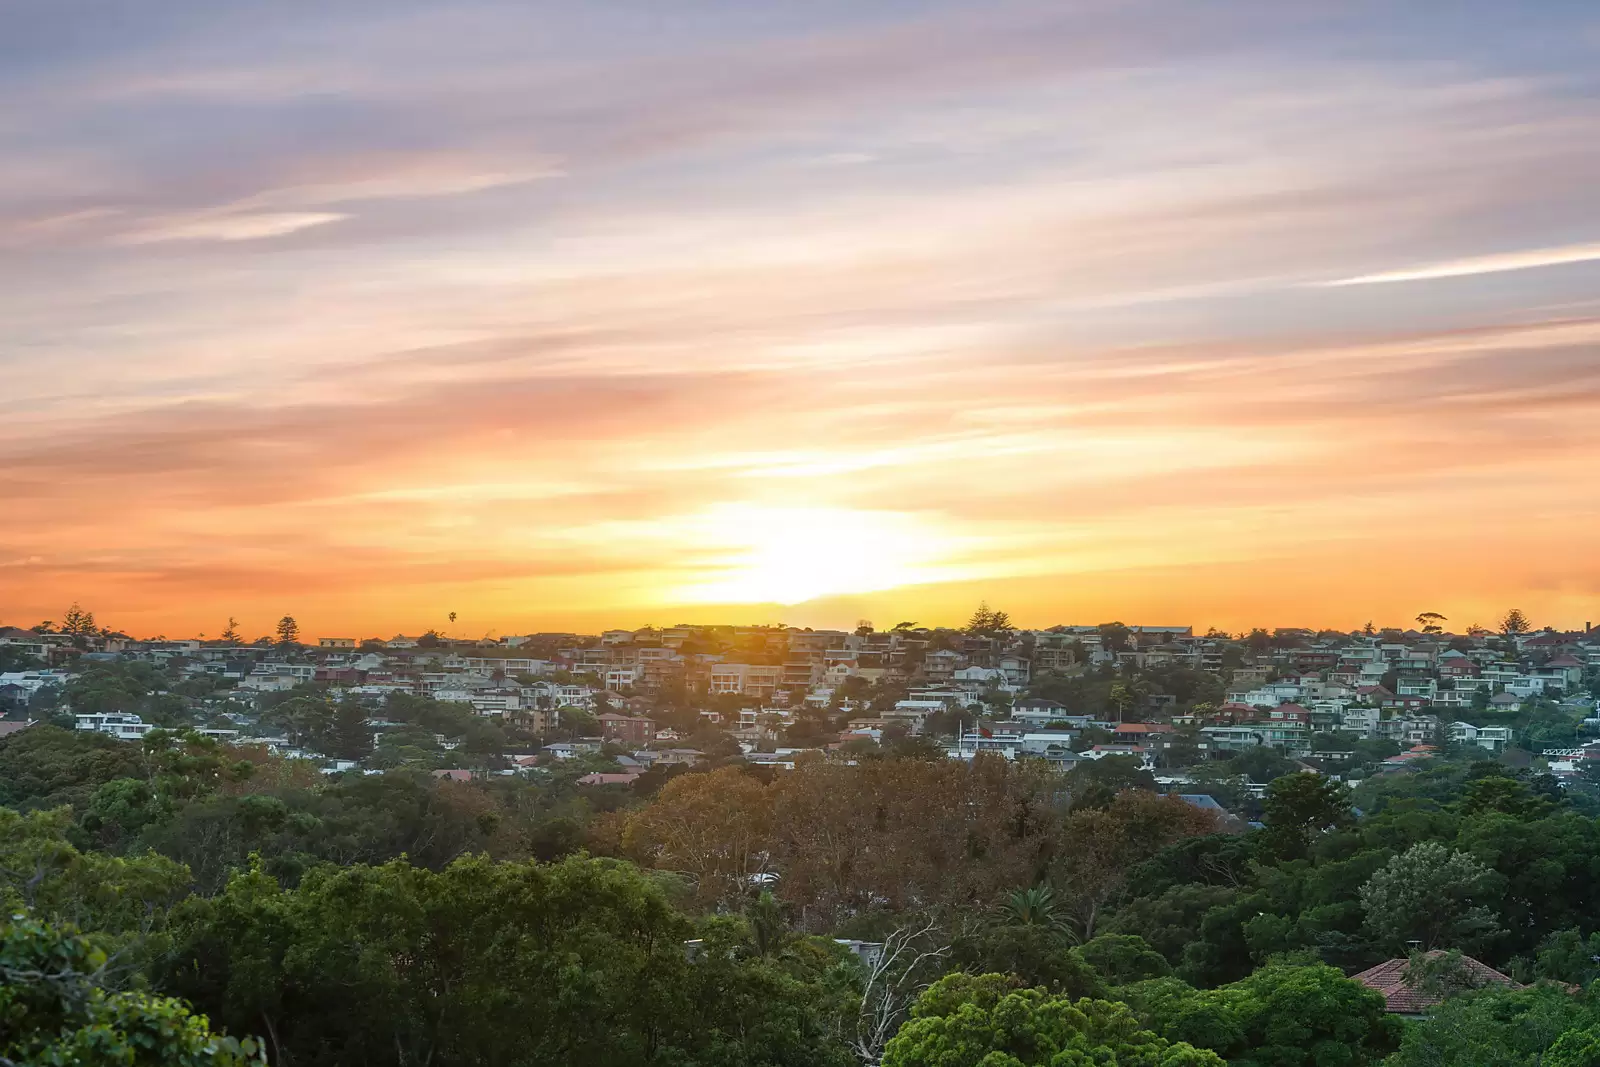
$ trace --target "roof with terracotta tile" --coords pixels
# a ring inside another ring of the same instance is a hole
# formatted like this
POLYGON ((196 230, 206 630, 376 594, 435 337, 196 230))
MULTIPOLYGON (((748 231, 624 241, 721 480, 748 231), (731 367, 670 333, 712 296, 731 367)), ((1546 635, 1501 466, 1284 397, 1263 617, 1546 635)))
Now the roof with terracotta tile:
MULTIPOLYGON (((1409 982, 1410 958, 1395 958, 1352 976, 1353 980, 1384 995, 1387 1011, 1396 1014, 1422 1014, 1445 998, 1442 994, 1421 991, 1409 982)), ((1461 961, 1473 986, 1501 985, 1516 988, 1523 988, 1508 976, 1469 956, 1462 955, 1461 961)), ((1441 951, 1435 950, 1426 954, 1430 959, 1445 955, 1441 951)))

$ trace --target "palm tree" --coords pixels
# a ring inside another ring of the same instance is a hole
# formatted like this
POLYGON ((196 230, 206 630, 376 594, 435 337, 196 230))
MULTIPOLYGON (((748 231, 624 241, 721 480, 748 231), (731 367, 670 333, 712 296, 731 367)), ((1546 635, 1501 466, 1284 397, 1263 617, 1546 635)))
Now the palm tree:
POLYGON ((1049 885, 1040 884, 1032 887, 1012 892, 1000 906, 997 920, 1000 925, 1030 927, 1053 934, 1073 936, 1071 928, 1064 916, 1059 913, 1055 893, 1049 885))
POLYGON ((788 939, 788 930, 779 905, 769 888, 764 890, 746 906, 746 916, 750 926, 753 949, 758 956, 763 957, 774 955, 782 949, 788 939))

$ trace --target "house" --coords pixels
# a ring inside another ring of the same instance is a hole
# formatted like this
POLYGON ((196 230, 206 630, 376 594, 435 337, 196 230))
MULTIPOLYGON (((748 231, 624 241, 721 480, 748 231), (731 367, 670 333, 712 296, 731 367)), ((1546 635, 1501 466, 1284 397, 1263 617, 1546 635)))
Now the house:
POLYGON ((1169 723, 1126 723, 1117 726, 1112 732, 1113 741, 1132 744, 1144 744, 1156 740, 1154 735, 1173 734, 1176 728, 1169 723))
POLYGON ((1117 744, 1095 745, 1082 755, 1092 760, 1097 760, 1110 756, 1131 756, 1139 759, 1141 766, 1146 769, 1150 769, 1153 765, 1152 757, 1144 747, 1137 745, 1117 744))
MULTIPOLYGON (((1419 1018, 1445 999, 1445 993, 1422 990, 1410 974, 1412 961, 1406 958, 1392 959, 1352 976, 1353 980, 1383 995, 1388 1013, 1419 1018)), ((1464 978, 1469 988, 1482 988, 1493 984, 1517 990, 1523 987, 1508 976, 1469 956, 1460 957, 1464 978)), ((1430 959, 1437 959, 1445 954, 1435 949, 1425 955, 1430 959)))
POLYGON ((1200 733, 1209 752, 1234 752, 1247 750, 1263 745, 1265 741, 1264 731, 1260 728, 1243 726, 1212 726, 1201 728, 1200 733))
POLYGON ((1419 762, 1430 759, 1437 755, 1437 750, 1433 745, 1419 744, 1410 749, 1393 756, 1384 759, 1380 765, 1380 771, 1387 771, 1408 769, 1419 762))
POLYGON ((154 724, 145 724, 140 716, 130 713, 111 712, 91 714, 77 714, 75 727, 77 730, 99 732, 123 740, 138 740, 154 728, 154 724))
POLYGON ((713 694, 735 693, 754 696, 765 699, 770 698, 783 677, 784 669, 781 665, 771 665, 732 663, 716 663, 711 668, 708 681, 708 691, 713 694))
POLYGON ((1500 712, 1514 713, 1520 711, 1522 704, 1522 699, 1515 694, 1508 691, 1496 694, 1489 699, 1490 708, 1495 711, 1500 712))
POLYGON ((584 775, 577 779, 576 784, 582 786, 611 785, 631 785, 639 776, 639 772, 635 771, 612 772, 595 772, 584 775))
POLYGON ((1584 671, 1584 664, 1572 655, 1563 654, 1553 658, 1534 671, 1535 675, 1545 679, 1547 684, 1570 691, 1581 683, 1584 671))
POLYGON ((1224 806, 1213 797, 1208 794, 1178 794, 1179 799, 1198 809, 1211 812, 1219 816, 1228 814, 1224 806))
POLYGON ((1477 663, 1458 653, 1452 653, 1440 658, 1438 672, 1441 678, 1447 678, 1458 682, 1457 688, 1475 688, 1474 681, 1482 676, 1482 669, 1477 663), (1467 686, 1461 686, 1460 682, 1467 682, 1467 686))
POLYGON ((1498 752, 1504 749, 1512 740, 1510 728, 1505 726, 1479 726, 1465 722, 1458 721, 1450 724, 1448 731, 1448 740, 1453 744, 1475 745, 1493 752, 1498 752))
POLYGON ((869 973, 877 967, 883 958, 885 946, 883 942, 872 942, 850 939, 835 938, 835 942, 844 947, 854 955, 869 973))
POLYGON ((1040 725, 1045 725, 1053 721, 1063 720, 1067 715, 1066 706, 1054 701, 1034 698, 1018 701, 1012 706, 1011 715, 1014 720, 1040 725))
POLYGON ((557 742, 549 744, 543 747, 542 752, 557 760, 571 759, 586 754, 591 754, 599 751, 601 743, 597 740, 582 739, 571 742, 557 742))
MULTIPOLYGON (((699 750, 684 748, 671 748, 657 751, 653 753, 653 758, 648 761, 651 766, 687 766, 691 767, 705 761, 705 754, 699 750)), ((635 757, 644 762, 644 753, 635 753, 635 757)))
POLYGON ((604 741, 633 745, 643 745, 652 740, 655 733, 655 723, 649 718, 628 716, 613 712, 606 712, 597 716, 604 741))
POLYGON ((612 668, 606 672, 603 679, 605 687, 610 690, 619 690, 632 688, 642 677, 642 668, 634 666, 612 668))
POLYGON ((924 723, 929 716, 947 709, 950 705, 944 700, 906 699, 897 702, 893 709, 883 713, 883 719, 905 725, 911 734, 916 735, 921 733, 924 723))

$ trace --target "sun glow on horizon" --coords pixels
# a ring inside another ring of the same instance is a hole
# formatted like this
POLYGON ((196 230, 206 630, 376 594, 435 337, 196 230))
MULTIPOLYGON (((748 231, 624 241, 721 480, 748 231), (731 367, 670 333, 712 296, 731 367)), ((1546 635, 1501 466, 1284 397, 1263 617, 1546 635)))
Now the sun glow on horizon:
POLYGON ((910 513, 823 507, 774 507, 733 503, 716 507, 692 520, 697 542, 724 559, 707 567, 704 577, 675 591, 684 602, 707 604, 797 604, 824 597, 875 592, 904 586, 974 577, 972 569, 955 561, 964 540, 938 523, 910 513))

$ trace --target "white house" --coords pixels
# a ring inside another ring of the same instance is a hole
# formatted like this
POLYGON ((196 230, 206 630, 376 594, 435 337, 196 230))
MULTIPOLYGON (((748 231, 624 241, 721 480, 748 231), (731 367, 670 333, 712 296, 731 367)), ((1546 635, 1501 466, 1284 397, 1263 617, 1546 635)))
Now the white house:
POLYGON ((77 714, 75 729, 103 733, 121 740, 138 740, 154 728, 154 724, 145 724, 139 715, 120 712, 77 714))
POLYGON ((1493 752, 1499 752, 1512 740, 1510 727, 1501 726, 1480 726, 1457 720, 1448 726, 1448 739, 1453 744, 1472 744, 1493 752))

